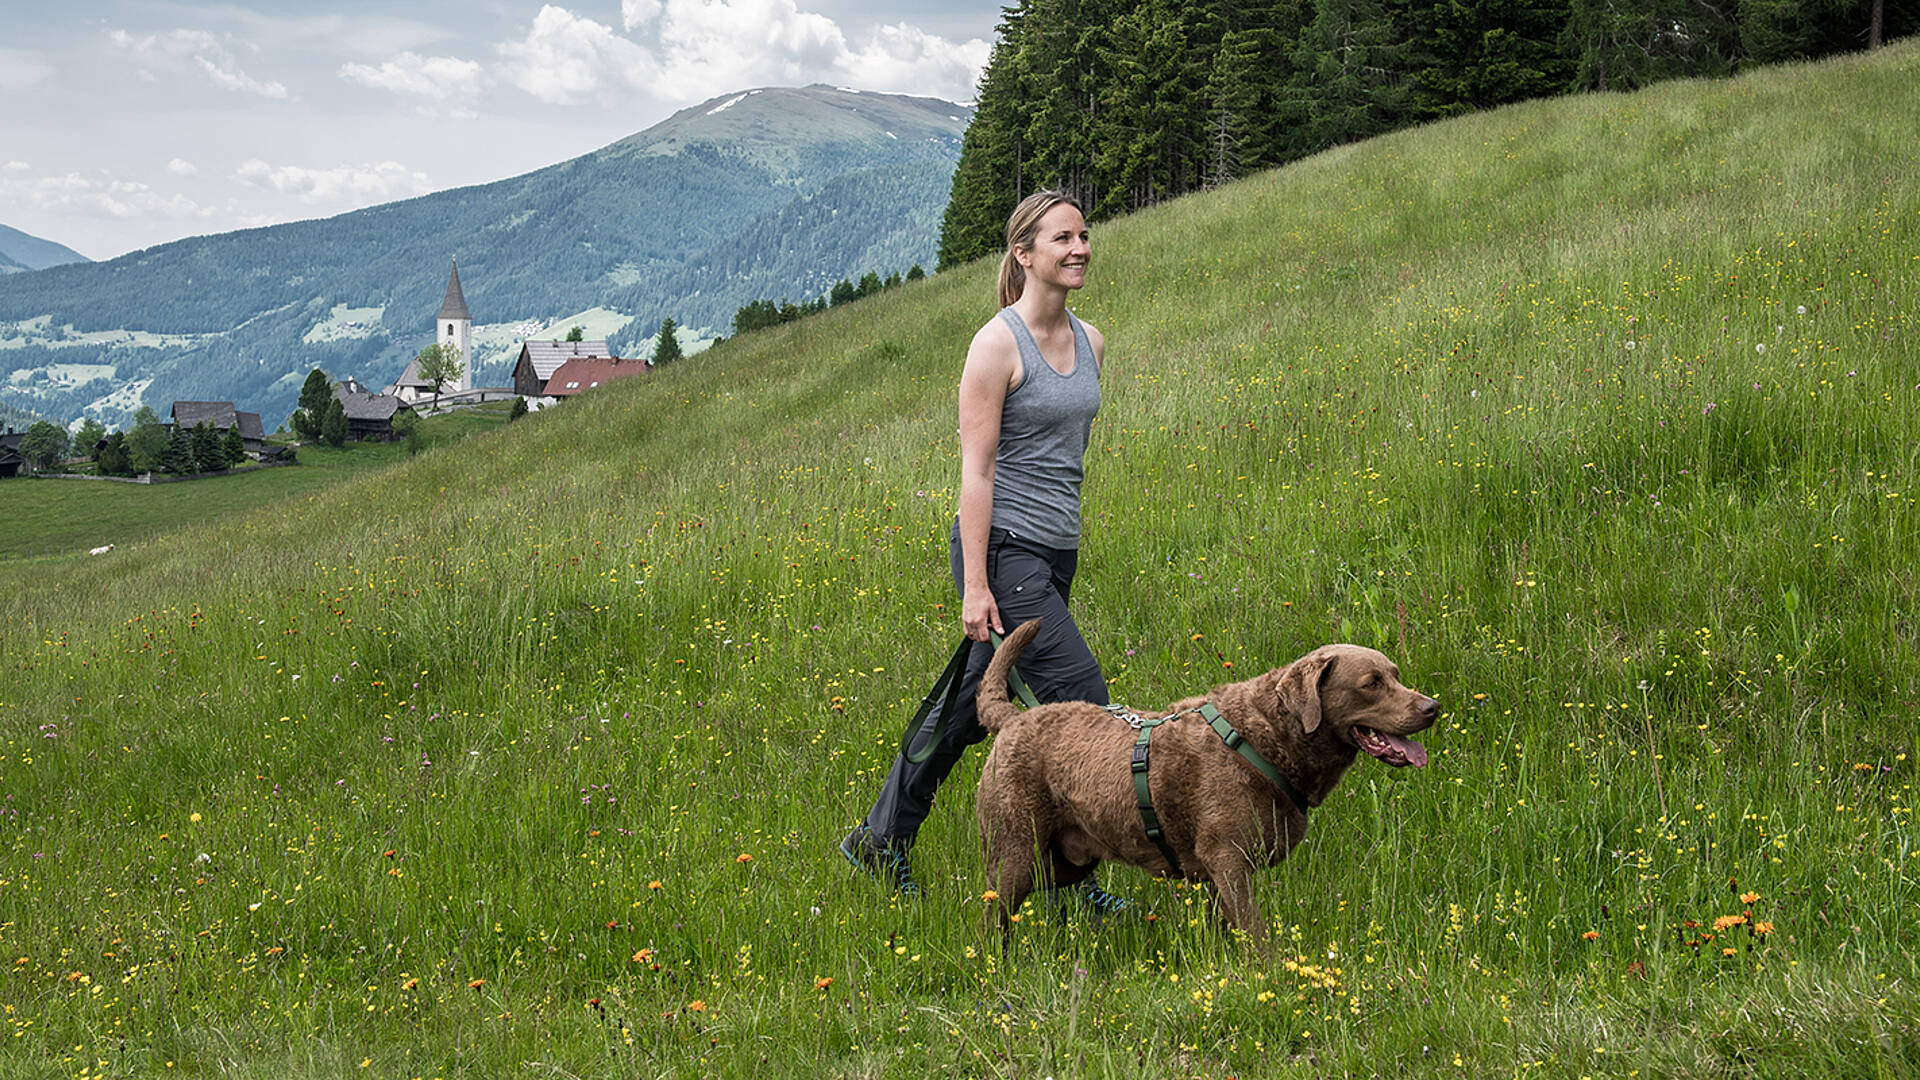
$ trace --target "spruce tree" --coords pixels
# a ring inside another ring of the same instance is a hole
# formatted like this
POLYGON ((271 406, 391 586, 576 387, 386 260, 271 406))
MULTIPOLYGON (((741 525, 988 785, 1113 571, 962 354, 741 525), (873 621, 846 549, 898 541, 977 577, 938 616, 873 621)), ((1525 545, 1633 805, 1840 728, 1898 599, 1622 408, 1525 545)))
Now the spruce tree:
POLYGON ((97 459, 98 468, 101 474, 111 476, 127 476, 133 474, 127 447, 127 437, 125 433, 116 431, 107 437, 97 459))
POLYGON ((189 432, 176 426, 168 435, 164 452, 162 456, 161 468, 168 473, 178 475, 190 475, 198 471, 198 465, 192 449, 192 441, 189 432))
POLYGON ((335 447, 343 446, 349 434, 349 426, 343 406, 337 397, 329 395, 322 417, 320 431, 320 440, 335 447))
POLYGON ((324 371, 317 367, 312 369, 303 384, 299 397, 296 410, 288 420, 297 436, 304 441, 315 441, 321 438, 321 426, 326 410, 326 402, 334 398, 331 382, 324 371))
POLYGON ((221 437, 209 421, 202 421, 189 432, 190 443, 195 463, 195 471, 206 472, 223 470, 227 464, 221 437))
POLYGON ((651 362, 657 368, 681 359, 683 355, 677 339, 677 329, 673 319, 664 318, 655 339, 655 347, 651 362))
POLYGON ((240 465, 248 459, 244 439, 237 424, 228 428, 222 443, 223 456, 225 461, 225 467, 230 468, 240 465))

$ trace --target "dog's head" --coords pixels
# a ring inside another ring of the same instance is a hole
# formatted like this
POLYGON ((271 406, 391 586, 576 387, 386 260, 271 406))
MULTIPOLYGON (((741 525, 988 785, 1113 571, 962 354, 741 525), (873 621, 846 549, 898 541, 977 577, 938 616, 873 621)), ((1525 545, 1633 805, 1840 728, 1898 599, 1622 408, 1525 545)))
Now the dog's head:
POLYGON ((1299 718, 1305 733, 1311 735, 1324 724, 1337 738, 1390 765, 1422 767, 1427 763, 1427 750, 1407 737, 1434 724, 1439 712, 1438 702, 1401 684, 1397 666, 1379 651, 1354 645, 1328 645, 1282 669, 1275 687, 1281 705, 1299 718))

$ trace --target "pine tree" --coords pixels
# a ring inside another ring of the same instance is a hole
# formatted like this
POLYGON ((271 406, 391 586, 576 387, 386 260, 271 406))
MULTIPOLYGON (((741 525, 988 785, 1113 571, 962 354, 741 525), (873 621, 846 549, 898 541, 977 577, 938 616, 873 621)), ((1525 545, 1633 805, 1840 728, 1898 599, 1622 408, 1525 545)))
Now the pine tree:
POLYGON ((220 435, 209 421, 202 421, 188 433, 195 464, 195 471, 206 472, 223 470, 226 465, 226 456, 220 435))
POLYGON ((168 435, 161 466, 166 473, 178 475, 190 475, 198 471, 198 465, 192 449, 192 441, 189 432, 176 426, 168 435))
POLYGON ((652 366, 659 367, 680 360, 683 356, 677 337, 677 326, 671 317, 663 319, 655 339, 655 347, 651 362, 652 366))
POLYGON ((132 469, 127 448, 127 437, 125 433, 116 431, 107 437, 97 459, 99 470, 103 475, 114 476, 127 476, 132 474, 132 469))
POLYGON ((304 441, 315 441, 321 437, 321 425, 326 409, 326 402, 334 397, 331 383, 326 373, 317 367, 310 371, 302 387, 295 412, 289 417, 289 422, 297 436, 304 441))
POLYGON ((350 429, 343 405, 337 397, 330 394, 323 411, 320 432, 320 440, 334 447, 343 446, 349 434, 350 429))
POLYGON ((244 440, 237 424, 227 429, 222 445, 225 467, 230 468, 240 465, 248 459, 244 440))
POLYGON ((937 268, 943 270, 1001 251, 1006 220, 1021 197, 1025 154, 1019 96, 1018 43, 1024 16, 1018 9, 1008 9, 1001 23, 999 36, 979 85, 974 115, 964 135, 939 238, 937 268))

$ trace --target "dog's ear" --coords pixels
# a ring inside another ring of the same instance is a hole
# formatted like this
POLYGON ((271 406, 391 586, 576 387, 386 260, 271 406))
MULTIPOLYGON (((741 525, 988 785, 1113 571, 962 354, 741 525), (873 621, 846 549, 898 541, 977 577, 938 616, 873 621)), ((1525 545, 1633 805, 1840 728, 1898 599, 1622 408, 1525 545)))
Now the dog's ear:
POLYGON ((1296 661, 1287 668, 1280 679, 1278 690, 1281 703, 1299 717, 1305 733, 1312 734, 1322 723, 1320 688, 1335 663, 1332 656, 1320 651, 1296 661))

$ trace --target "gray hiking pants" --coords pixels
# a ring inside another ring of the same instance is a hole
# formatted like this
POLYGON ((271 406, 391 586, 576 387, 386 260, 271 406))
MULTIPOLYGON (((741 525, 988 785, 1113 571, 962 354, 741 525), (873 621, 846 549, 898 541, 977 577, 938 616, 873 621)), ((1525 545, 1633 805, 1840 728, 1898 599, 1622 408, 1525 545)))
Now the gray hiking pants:
MULTIPOLYGON (((990 533, 986 559, 989 584, 1006 631, 1032 619, 1043 618, 1043 627, 1015 665, 1039 702, 1079 700, 1108 704, 1107 688, 1100 666, 1083 640, 1067 604, 1079 552, 1041 546, 994 528, 990 533)), ((905 850, 911 846, 923 821, 930 815, 936 791, 969 746, 986 738, 988 732, 978 724, 975 697, 994 650, 988 642, 975 642, 957 691, 958 695, 947 732, 929 758, 917 765, 897 756, 866 821, 870 843, 905 850)), ((950 556, 956 588, 965 587, 958 530, 950 540, 950 556)), ((930 714, 912 746, 923 748, 938 718, 930 714)))

